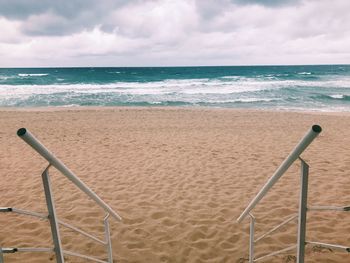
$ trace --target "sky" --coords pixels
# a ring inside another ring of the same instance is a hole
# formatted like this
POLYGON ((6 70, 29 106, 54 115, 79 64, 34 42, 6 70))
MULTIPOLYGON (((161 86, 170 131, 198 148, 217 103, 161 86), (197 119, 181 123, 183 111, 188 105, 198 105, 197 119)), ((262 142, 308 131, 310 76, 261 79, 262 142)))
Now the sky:
POLYGON ((135 66, 248 65, 336 64, 350 64, 350 0, 127 0, 0 0, 0 67, 16 67, 135 66))

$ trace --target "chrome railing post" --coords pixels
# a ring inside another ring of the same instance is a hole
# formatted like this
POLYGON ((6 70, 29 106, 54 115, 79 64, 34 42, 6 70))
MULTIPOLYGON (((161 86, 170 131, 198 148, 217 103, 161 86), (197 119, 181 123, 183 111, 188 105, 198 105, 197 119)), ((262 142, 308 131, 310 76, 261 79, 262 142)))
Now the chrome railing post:
POLYGON ((107 214, 104 219, 105 236, 106 246, 108 257, 108 261, 109 263, 113 263, 113 257, 111 241, 110 234, 110 228, 108 220, 109 216, 109 214, 107 214))
POLYGON ((4 263, 3 254, 1 246, 0 249, 0 263, 4 263))
POLYGON ((298 230, 297 253, 297 263, 304 263, 305 252, 305 248, 306 242, 305 243, 306 229, 306 223, 307 205, 308 183, 309 167, 308 165, 303 159, 299 158, 301 161, 301 181, 300 192, 299 209, 298 230))
POLYGON ((48 216, 50 223, 52 235, 54 246, 54 250, 56 257, 56 262, 59 263, 64 263, 64 259, 62 247, 59 230, 58 221, 56 215, 55 207, 52 192, 49 174, 48 172, 49 168, 52 165, 49 165, 44 171, 42 174, 42 178, 44 189, 45 195, 48 211, 49 216, 48 216))
POLYGON ((250 220, 250 231, 249 248, 249 263, 253 263, 254 261, 254 245, 255 225, 255 217, 250 213, 249 212, 250 220))

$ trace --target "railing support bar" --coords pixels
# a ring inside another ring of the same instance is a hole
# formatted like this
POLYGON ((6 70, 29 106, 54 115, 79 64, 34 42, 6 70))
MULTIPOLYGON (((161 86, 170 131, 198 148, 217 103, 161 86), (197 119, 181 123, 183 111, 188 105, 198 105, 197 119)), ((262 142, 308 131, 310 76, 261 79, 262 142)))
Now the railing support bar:
POLYGON ((350 253, 350 247, 334 244, 330 244, 318 242, 315 242, 307 241, 306 244, 310 244, 323 247, 331 249, 333 249, 345 252, 350 253))
POLYGON ((56 215, 56 214, 52 192, 48 170, 50 166, 50 164, 44 171, 42 174, 42 177, 45 195, 48 210, 51 229, 54 246, 54 251, 56 255, 56 259, 57 263, 64 263, 64 259, 60 237, 59 230, 58 221, 56 215))
POLYGON ((254 260, 256 262, 267 258, 273 256, 283 253, 287 252, 288 251, 292 250, 296 248, 296 245, 292 245, 292 246, 276 251, 266 255, 260 257, 254 260))
POLYGON ((109 263, 113 263, 113 257, 111 241, 110 234, 110 228, 108 218, 109 218, 109 214, 108 213, 104 219, 105 235, 106 246, 108 257, 108 261, 109 263))
POLYGON ((308 164, 302 159, 300 157, 301 163, 301 184, 300 191, 299 210, 298 231, 297 252, 297 263, 304 263, 305 251, 305 247, 306 241, 305 243, 306 229, 306 220, 307 206, 307 202, 308 182, 309 168, 308 164))
POLYGON ((350 212, 350 206, 341 206, 343 207, 335 206, 309 206, 308 209, 308 211, 323 211, 327 210, 340 211, 350 212))
POLYGON ((250 222, 250 231, 249 248, 249 263, 253 263, 254 261, 254 243, 255 225, 255 217, 250 213, 249 212, 250 222))
POLYGON ((107 261, 101 260, 97 258, 90 256, 85 255, 75 252, 64 250, 64 254, 72 256, 78 257, 92 261, 102 263, 108 263, 107 261))
POLYGON ((57 221, 60 225, 65 226, 65 227, 77 232, 77 233, 81 233, 80 234, 97 242, 104 245, 106 244, 106 242, 101 240, 90 234, 76 227, 62 221, 58 219, 57 221))
POLYGON ((271 234, 282 227, 283 226, 290 222, 291 221, 297 218, 298 216, 298 214, 295 214, 289 217, 281 223, 270 230, 255 240, 255 243, 261 240, 267 236, 271 234))
POLYGON ((3 254, 1 246, 0 249, 0 263, 4 263, 3 254))

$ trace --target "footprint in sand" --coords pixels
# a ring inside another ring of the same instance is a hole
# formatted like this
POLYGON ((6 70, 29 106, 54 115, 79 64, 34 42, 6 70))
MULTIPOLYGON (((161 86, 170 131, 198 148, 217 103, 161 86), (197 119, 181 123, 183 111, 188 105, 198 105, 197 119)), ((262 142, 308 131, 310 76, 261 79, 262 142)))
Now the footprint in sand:
POLYGON ((151 218, 156 220, 159 219, 166 217, 166 213, 164 212, 156 212, 152 214, 151 217, 151 218))

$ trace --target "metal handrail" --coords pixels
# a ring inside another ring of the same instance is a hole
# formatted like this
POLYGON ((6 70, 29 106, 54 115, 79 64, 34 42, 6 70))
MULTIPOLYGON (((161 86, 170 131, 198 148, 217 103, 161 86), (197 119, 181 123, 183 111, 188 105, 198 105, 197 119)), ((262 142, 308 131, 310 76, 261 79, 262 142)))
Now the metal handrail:
POLYGON ((54 167, 58 170, 77 186, 81 190, 92 199, 101 207, 108 213, 112 215, 116 219, 121 222, 122 218, 109 206, 93 191, 84 183, 67 167, 52 153, 33 135, 25 128, 22 128, 17 131, 17 135, 22 139, 28 144, 43 157, 54 167))
POLYGON ((304 151, 319 134, 322 130, 319 125, 313 125, 310 129, 282 163, 249 204, 238 218, 237 223, 241 222, 249 214, 250 220, 249 256, 249 262, 252 263, 266 258, 292 249, 297 248, 297 263, 304 263, 305 246, 306 222, 307 200, 309 166, 300 156, 304 151), (254 256, 254 249, 255 243, 259 241, 268 235, 269 235, 297 217, 294 215, 288 218, 278 225, 273 228, 263 235, 256 239, 254 238, 255 226, 255 218, 251 212, 255 207, 280 178, 297 159, 300 159, 301 163, 301 187, 299 203, 298 224, 298 237, 297 244, 287 248, 256 258, 254 256))
POLYGON ((113 263, 113 257, 110 233, 110 228, 108 220, 110 215, 119 221, 123 219, 110 207, 94 192, 87 186, 68 168, 56 157, 37 139, 28 131, 24 128, 22 128, 17 131, 17 135, 21 138, 49 162, 42 174, 42 179, 46 201, 48 212, 48 214, 44 214, 16 208, 12 207, 0 207, 0 212, 6 213, 11 212, 24 215, 31 216, 42 219, 48 220, 50 224, 54 248, 38 248, 32 247, 18 248, 14 247, 10 248, 6 248, 0 247, 0 263, 4 263, 3 254, 5 253, 28 252, 54 252, 56 256, 56 263, 65 263, 64 255, 70 255, 101 263, 113 263), (79 228, 59 220, 56 214, 54 199, 52 193, 51 180, 49 174, 49 169, 52 165, 54 167, 64 175, 83 192, 97 203, 106 213, 106 214, 103 220, 105 233, 104 234, 104 241, 86 232, 79 228), (108 261, 85 255, 75 252, 64 250, 63 249, 60 236, 59 225, 61 225, 79 233, 105 246, 106 246, 108 261))
POLYGON ((303 138, 275 172, 272 176, 262 188, 259 192, 249 204, 236 221, 240 223, 249 213, 274 185, 279 179, 288 169, 292 165, 295 160, 297 160, 302 153, 311 143, 319 134, 323 129, 318 125, 313 125, 312 127, 306 134, 303 138))

